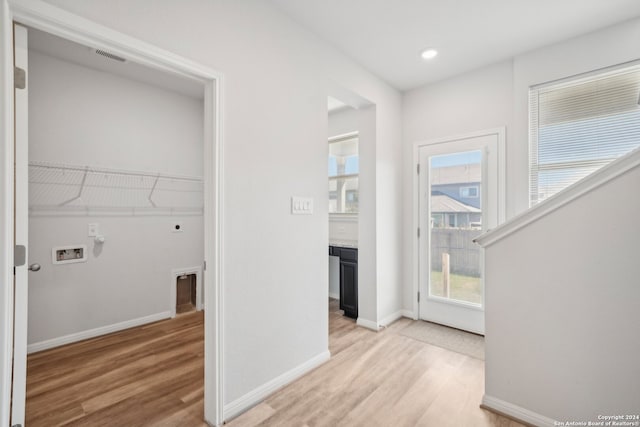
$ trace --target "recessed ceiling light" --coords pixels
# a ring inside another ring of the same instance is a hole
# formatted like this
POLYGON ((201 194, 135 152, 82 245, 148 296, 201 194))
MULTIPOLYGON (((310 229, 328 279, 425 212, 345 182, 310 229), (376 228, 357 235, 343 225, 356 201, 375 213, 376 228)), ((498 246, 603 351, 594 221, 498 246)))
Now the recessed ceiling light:
POLYGON ((438 52, 436 49, 432 48, 429 48, 422 51, 421 55, 423 59, 433 59, 436 55, 437 57, 438 52))

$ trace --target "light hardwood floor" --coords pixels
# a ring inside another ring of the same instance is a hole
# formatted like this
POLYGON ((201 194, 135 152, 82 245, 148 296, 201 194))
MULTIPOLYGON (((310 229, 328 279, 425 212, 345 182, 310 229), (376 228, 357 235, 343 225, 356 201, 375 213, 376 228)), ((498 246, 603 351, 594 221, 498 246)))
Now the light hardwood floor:
MULTIPOLYGON (((479 408, 483 387, 483 361, 437 347, 399 335, 397 331, 412 322, 403 318, 379 334, 357 326, 354 321, 342 316, 334 299, 330 304, 329 323, 331 360, 307 375, 275 393, 260 404, 228 423, 229 427, 258 426, 485 426, 515 427, 519 424, 479 408)), ((186 314, 173 319, 30 355, 28 362, 27 401, 27 427, 64 425, 91 426, 205 426, 203 418, 203 314, 199 312, 186 314)))
POLYGON ((126 427, 147 425, 170 426, 207 426, 203 421, 203 362, 204 344, 203 311, 181 315, 171 320, 163 321, 33 354, 28 356, 26 427, 67 425, 72 426, 121 426, 126 427))
POLYGON ((331 360, 299 380, 276 392, 262 403, 228 423, 228 427, 269 426, 372 426, 395 427, 408 426, 461 427, 490 426, 515 427, 521 424, 479 408, 484 386, 484 361, 398 335, 398 331, 413 321, 406 319, 398 320, 387 329, 377 333, 357 326, 353 320, 343 317, 338 310, 337 301, 331 299, 329 316, 331 360))

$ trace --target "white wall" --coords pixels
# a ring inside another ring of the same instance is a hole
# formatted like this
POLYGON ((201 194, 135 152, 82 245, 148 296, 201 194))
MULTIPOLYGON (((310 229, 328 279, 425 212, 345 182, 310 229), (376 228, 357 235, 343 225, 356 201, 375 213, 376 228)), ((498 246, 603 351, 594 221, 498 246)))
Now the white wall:
MULTIPOLYGON (((347 88, 376 104, 376 155, 388 147, 401 148, 400 125, 401 97, 396 91, 308 32, 266 2, 255 0, 236 2, 221 1, 155 2, 151 8, 147 2, 91 0, 84 2, 54 0, 50 2, 75 13, 193 60, 224 73, 224 198, 223 202, 224 380, 224 400, 228 405, 283 374, 326 352, 328 348, 327 283, 328 272, 327 259, 328 223, 327 203, 315 203, 313 215, 291 216, 289 198, 293 195, 311 196, 317 201, 325 201, 327 196, 327 121, 326 100, 330 84, 347 88)), ((400 243, 402 235, 393 233, 382 255, 378 251, 377 268, 393 271, 400 262, 400 243)), ((397 229, 400 219, 393 218, 397 223, 377 224, 378 229, 397 229)), ((401 161, 388 166, 391 174, 399 176, 401 161)), ((401 279, 398 268, 393 280, 397 286, 401 279)))
POLYGON ((203 101, 198 99, 122 77, 85 67, 31 50, 29 56, 31 98, 29 103, 30 133, 30 159, 78 165, 88 165, 129 170, 136 170, 203 177, 202 153, 203 149, 203 101))
POLYGON ((29 221, 30 235, 30 261, 41 263, 42 269, 37 273, 31 273, 29 279, 29 304, 28 345, 34 345, 46 341, 159 314, 166 316, 171 309, 170 292, 172 269, 202 266, 203 250, 203 216, 180 217, 158 216, 126 217, 92 216, 88 217, 31 217, 29 221), (88 248, 88 262, 58 265, 52 263, 51 248, 55 246, 85 244, 88 248), (87 236, 87 227, 90 222, 99 223, 106 240, 104 244, 97 244, 87 236), (183 233, 174 233, 170 230, 177 219, 183 223, 183 233))
POLYGON ((486 248, 486 356, 485 395, 526 409, 553 420, 598 421, 597 415, 636 414, 640 397, 638 356, 640 349, 638 313, 640 265, 637 261, 640 208, 637 186, 640 181, 640 166, 635 169, 486 248))
MULTIPOLYGON (((30 261, 42 264, 41 272, 29 274, 29 345, 166 312, 171 310, 170 293, 171 269, 202 265, 204 251, 202 215, 181 217, 173 216, 39 216, 36 212, 30 216, 30 261), (88 262, 53 266, 51 247, 86 243, 88 247, 88 262), (107 241, 100 246, 87 236, 88 223, 98 223, 107 241), (183 221, 183 233, 171 232, 175 221, 183 221)), ((202 176, 203 128, 203 104, 201 100, 81 66, 32 51, 29 55, 29 104, 30 160, 194 176, 202 176)))
POLYGON ((359 109, 356 114, 360 140, 359 157, 361 166, 359 176, 359 212, 358 220, 358 322, 373 327, 377 324, 378 313, 377 308, 377 300, 380 296, 379 291, 378 273, 383 261, 379 257, 377 246, 378 237, 377 228, 378 215, 376 201, 379 196, 377 192, 377 160, 376 105, 370 105, 359 109))

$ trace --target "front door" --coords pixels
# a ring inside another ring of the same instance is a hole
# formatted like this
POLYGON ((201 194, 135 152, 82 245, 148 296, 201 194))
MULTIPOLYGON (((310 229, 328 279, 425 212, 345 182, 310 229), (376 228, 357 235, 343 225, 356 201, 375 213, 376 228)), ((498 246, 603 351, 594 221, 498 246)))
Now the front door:
POLYGON ((477 333, 484 334, 484 262, 482 249, 472 241, 475 237, 498 224, 501 211, 499 201, 502 197, 500 193, 501 169, 499 147, 502 136, 498 131, 484 134, 420 145, 418 149, 420 161, 419 190, 419 207, 420 229, 419 246, 420 318, 430 321, 477 333))

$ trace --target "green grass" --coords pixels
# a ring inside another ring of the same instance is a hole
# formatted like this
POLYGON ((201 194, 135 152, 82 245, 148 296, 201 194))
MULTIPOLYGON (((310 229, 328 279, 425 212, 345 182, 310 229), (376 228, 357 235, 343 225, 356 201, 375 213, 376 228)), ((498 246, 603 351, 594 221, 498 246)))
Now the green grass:
MULTIPOLYGON (((482 303, 482 298, 481 279, 478 277, 473 277, 455 274, 450 274, 450 299, 459 300, 478 304, 482 303)), ((431 271, 431 288, 430 295, 444 297, 444 292, 442 276, 442 272, 438 271, 431 271)))

